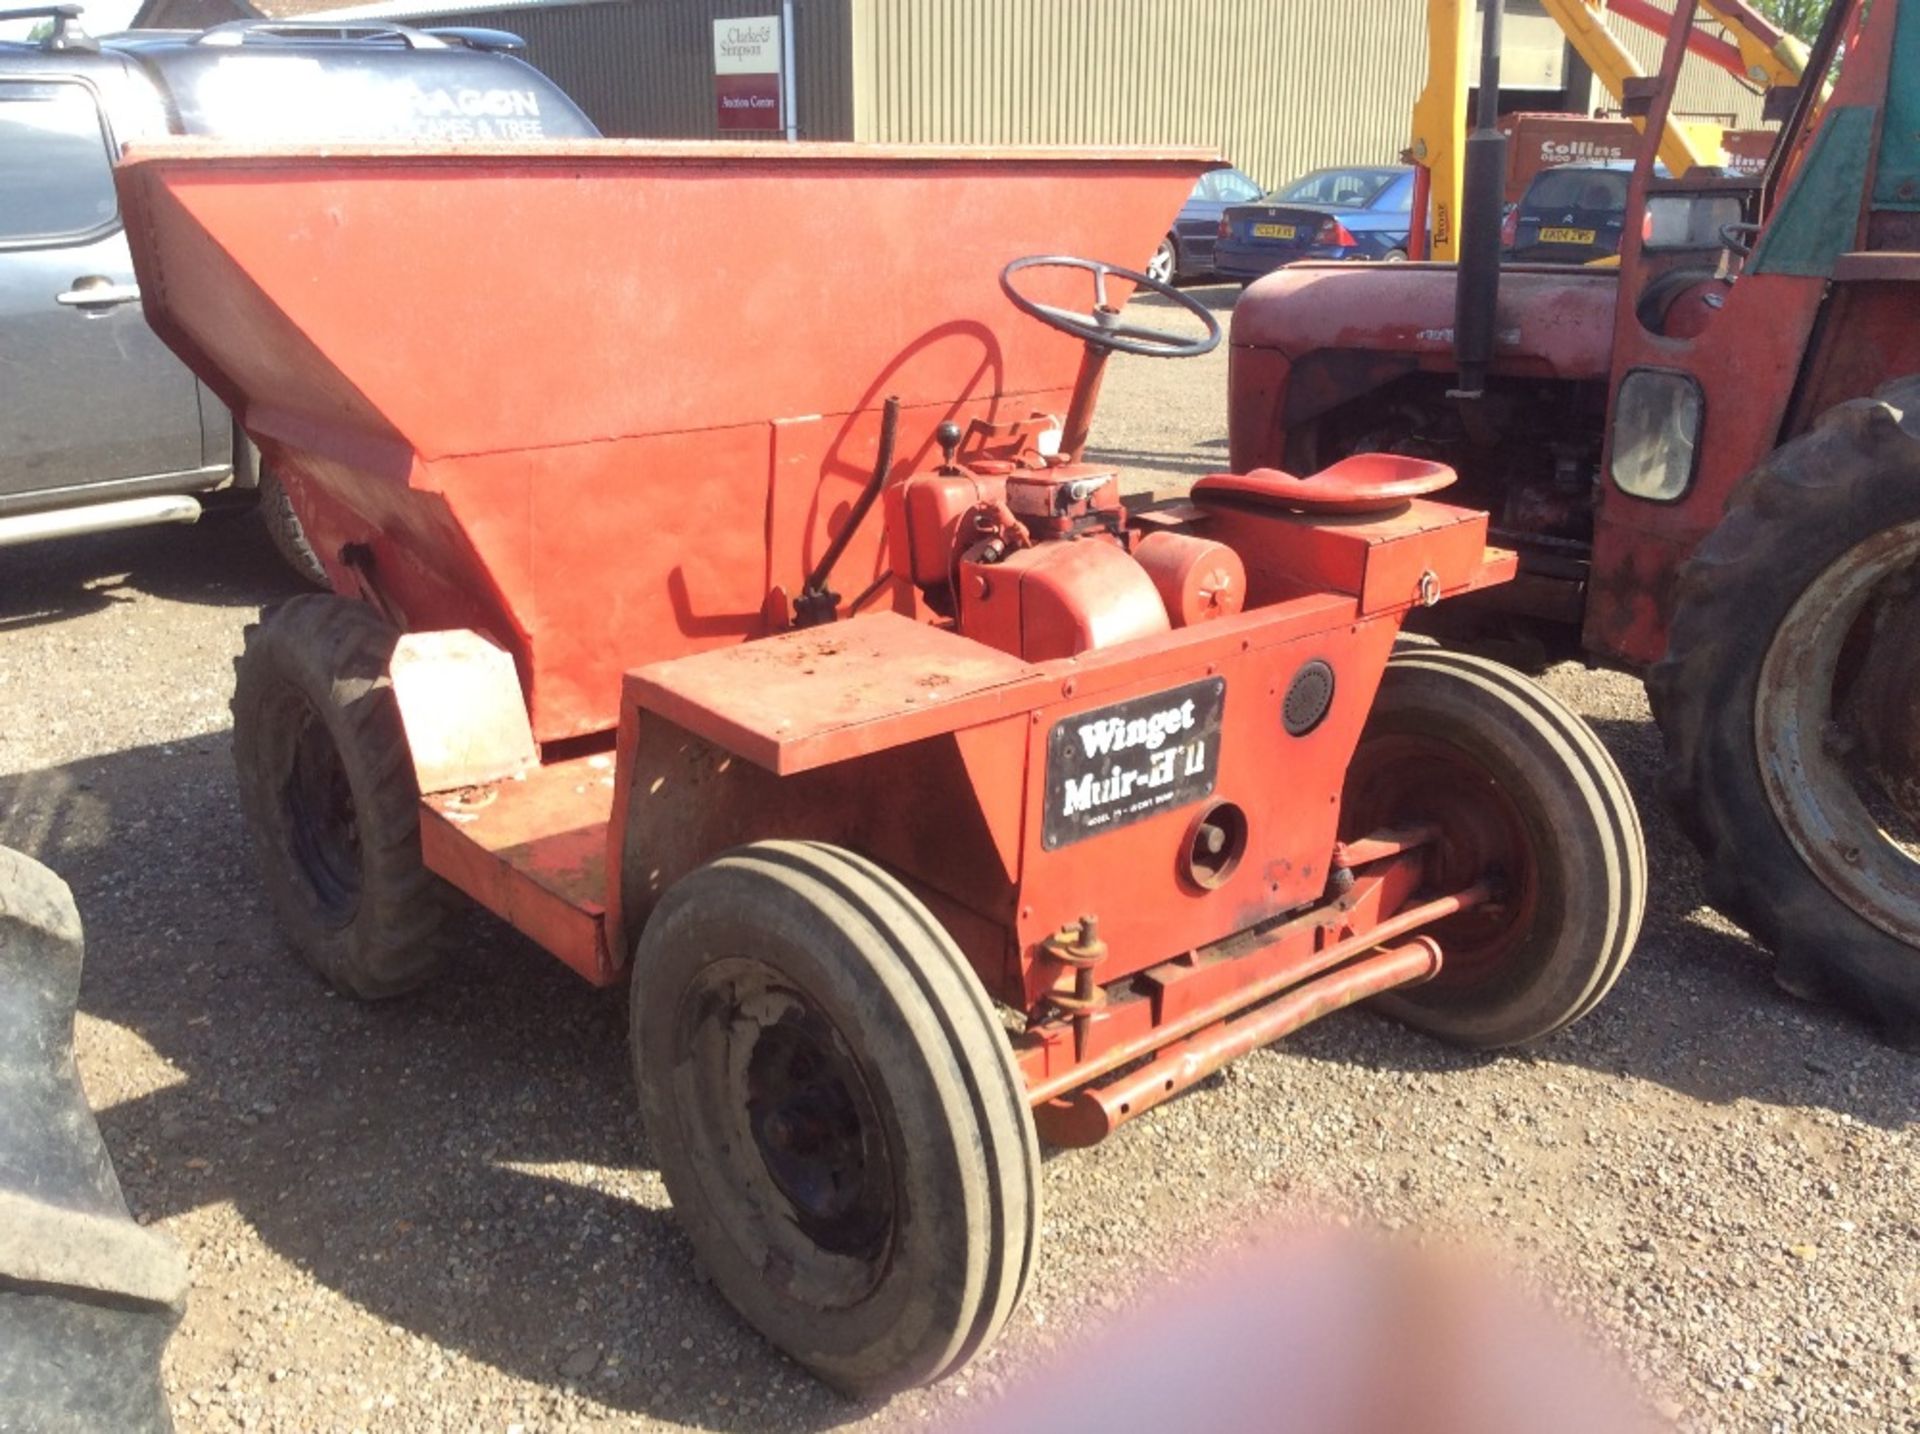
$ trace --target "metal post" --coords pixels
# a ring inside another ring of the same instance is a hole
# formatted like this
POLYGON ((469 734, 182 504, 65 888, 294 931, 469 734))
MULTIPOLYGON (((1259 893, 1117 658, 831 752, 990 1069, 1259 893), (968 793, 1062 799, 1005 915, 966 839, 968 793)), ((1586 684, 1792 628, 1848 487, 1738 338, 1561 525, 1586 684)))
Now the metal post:
POLYGON ((1475 128, 1466 140, 1462 212, 1460 216, 1455 326, 1455 341, 1459 378, 1453 397, 1476 398, 1482 396, 1495 348, 1506 147, 1506 137, 1497 130, 1503 0, 1486 0, 1475 128))
POLYGON ((781 0, 782 88, 781 96, 784 136, 788 143, 798 139, 794 28, 794 0, 781 0))

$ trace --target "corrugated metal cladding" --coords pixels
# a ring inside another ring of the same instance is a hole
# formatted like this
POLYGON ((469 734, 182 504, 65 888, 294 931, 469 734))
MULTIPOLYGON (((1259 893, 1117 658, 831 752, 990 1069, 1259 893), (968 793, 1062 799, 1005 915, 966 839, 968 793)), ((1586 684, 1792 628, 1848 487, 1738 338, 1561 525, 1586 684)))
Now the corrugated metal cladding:
POLYGON ((1194 144, 1217 148, 1264 183, 1275 184, 1321 164, 1392 161, 1405 146, 1411 103, 1425 73, 1424 0, 854 0, 854 136, 881 142, 1194 144))

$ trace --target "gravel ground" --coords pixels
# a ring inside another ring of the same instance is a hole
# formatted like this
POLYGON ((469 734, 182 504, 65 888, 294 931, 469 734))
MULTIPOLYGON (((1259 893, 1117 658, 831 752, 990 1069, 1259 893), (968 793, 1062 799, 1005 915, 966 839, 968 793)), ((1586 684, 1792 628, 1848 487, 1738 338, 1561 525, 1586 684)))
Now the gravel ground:
MULTIPOLYGON (((1565 665, 1547 681, 1596 725, 1641 797, 1657 879, 1640 951, 1613 996, 1591 1019, 1526 1056, 1465 1056, 1362 1013, 1345 1013, 1251 1057, 1094 1150, 1048 1154, 1043 1255, 1027 1301, 998 1347, 957 1379, 875 1409, 835 1399, 745 1331, 701 1278, 674 1226, 627 1086, 621 999, 587 988, 510 931, 477 914, 464 925, 467 969, 417 998, 374 1009, 331 997, 286 957, 249 866, 228 765, 229 662, 256 607, 292 591, 250 523, 238 521, 7 551, 0 591, 0 839, 53 865, 73 885, 90 933, 79 1041, 82 1071, 134 1211, 180 1239, 194 1267, 192 1306, 168 1356, 168 1383, 183 1430, 523 1429, 630 1425, 750 1430, 927 1421, 971 1413, 1048 1349, 1073 1349, 1110 1313, 1248 1228, 1329 1220, 1475 1239, 1551 1290, 1630 1365, 1661 1409, 1697 1429, 1920 1430, 1920 1214, 1914 1201, 1920 1070, 1837 1014, 1792 1002, 1768 982, 1763 953, 1702 905, 1697 864, 1653 796, 1658 744, 1637 682, 1565 665)), ((1224 462, 1224 360, 1117 362, 1096 443, 1140 487, 1172 488, 1224 462)), ((1224 312, 1233 291, 1198 291, 1224 312)))

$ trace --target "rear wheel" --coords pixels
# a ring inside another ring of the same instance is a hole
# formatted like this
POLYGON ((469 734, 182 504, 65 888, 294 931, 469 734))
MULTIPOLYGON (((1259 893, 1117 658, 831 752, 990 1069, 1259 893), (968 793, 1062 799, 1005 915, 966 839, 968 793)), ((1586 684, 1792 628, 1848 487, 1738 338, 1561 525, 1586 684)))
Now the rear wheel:
POLYGON ((1667 654, 1648 677, 1654 712, 1668 744, 1667 792, 1704 856, 1713 901, 1777 953, 1776 975, 1796 995, 1836 999, 1875 1022, 1897 1043, 1920 1048, 1920 779, 1915 700, 1920 691, 1916 606, 1920 599, 1920 377, 1910 377, 1826 413, 1812 430, 1780 448, 1739 488, 1724 517, 1679 575, 1667 654))
POLYGON ((1618 768, 1583 722, 1535 683, 1493 662, 1436 648, 1399 648, 1389 664, 1349 774, 1341 824, 1349 837, 1383 827, 1435 822, 1441 833, 1429 862, 1429 882, 1438 894, 1490 879, 1496 901, 1451 918, 1431 931, 1444 952, 1441 973, 1428 983, 1375 998, 1373 1005, 1405 1023, 1466 1046, 1502 1047, 1540 1040, 1592 1011, 1616 981, 1636 943, 1648 887, 1645 852, 1637 814, 1618 768))
POLYGON ((276 915, 300 958, 343 992, 371 1000, 412 990, 438 972, 444 961, 442 929, 449 905, 447 890, 424 866, 420 845, 418 788, 387 669, 398 633, 362 603, 312 594, 286 601, 246 631, 246 647, 236 663, 233 746, 242 807, 276 915))
POLYGON ((951 939, 899 881, 863 858, 821 843, 761 842, 724 855, 675 884, 649 920, 634 958, 630 1042, 643 1114, 678 1217, 720 1290, 768 1339, 829 1382, 856 1394, 882 1394, 938 1378, 964 1364, 995 1335, 1019 1299, 1031 1266, 1038 1227, 1039 1172, 1034 1133, 1010 1047, 982 988, 951 939))

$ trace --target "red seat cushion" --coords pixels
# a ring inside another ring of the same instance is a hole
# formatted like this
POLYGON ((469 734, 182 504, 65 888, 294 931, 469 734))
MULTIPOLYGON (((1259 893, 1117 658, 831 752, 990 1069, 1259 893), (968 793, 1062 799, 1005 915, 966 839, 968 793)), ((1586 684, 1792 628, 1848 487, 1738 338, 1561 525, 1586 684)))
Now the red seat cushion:
POLYGON ((1280 507, 1305 513, 1358 514, 1388 511, 1402 506, 1413 498, 1442 490, 1457 480, 1454 470, 1445 464, 1403 455, 1367 453, 1350 456, 1312 474, 1300 476, 1271 468, 1256 468, 1244 474, 1227 473, 1207 476, 1194 483, 1191 496, 1202 504, 1209 499, 1280 507))

